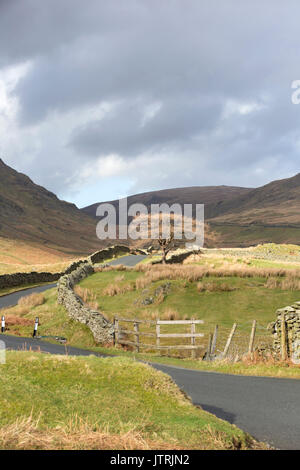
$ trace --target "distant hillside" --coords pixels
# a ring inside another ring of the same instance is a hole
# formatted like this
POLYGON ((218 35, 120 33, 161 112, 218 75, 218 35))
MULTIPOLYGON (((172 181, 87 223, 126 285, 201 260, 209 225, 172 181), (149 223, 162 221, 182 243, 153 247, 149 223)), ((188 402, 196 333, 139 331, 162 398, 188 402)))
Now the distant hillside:
MULTIPOLYGON (((220 246, 246 246, 267 242, 300 244, 300 173, 293 177, 273 182, 256 189, 226 186, 215 186, 178 188, 149 192, 128 197, 128 205, 135 203, 144 203, 148 208, 155 203, 205 204, 205 216, 215 230, 220 233, 220 246)), ((47 262, 47 251, 55 257, 57 251, 73 257, 93 252, 106 245, 115 243, 111 240, 101 241, 96 238, 96 209, 99 203, 94 204, 80 210, 73 204, 59 200, 56 195, 36 184, 29 178, 9 167, 0 158, 0 239, 21 240, 27 243, 38 253, 39 247, 47 247, 45 258, 42 262, 47 262)), ((110 202, 118 209, 118 200, 110 202)), ((24 259, 24 249, 18 256, 24 259)), ((9 253, 10 258, 15 253, 9 253)), ((27 261, 28 252, 25 257, 27 261)))
MULTIPOLYGON (((206 215, 217 206, 224 201, 225 201, 248 194, 252 190, 248 188, 225 186, 194 186, 196 187, 175 188, 143 193, 134 195, 128 197, 128 206, 135 203, 144 203, 149 211, 151 204, 159 204, 166 203, 170 205, 174 203, 185 204, 189 203, 196 204, 205 204, 206 215)), ((96 203, 81 209, 84 212, 95 217, 97 208, 100 203, 96 203)), ((114 205, 118 212, 118 200, 106 201, 114 205)))
MULTIPOLYGON (((293 177, 272 182, 259 188, 249 188, 220 186, 194 187, 171 189, 156 191, 136 195, 128 197, 128 204, 143 203, 149 208, 152 203, 166 203, 170 205, 174 203, 205 203, 205 218, 211 225, 221 235, 220 244, 224 246, 247 246, 267 242, 300 244, 300 173, 293 177)), ((86 213, 94 217, 98 203, 81 209, 86 213)), ((115 206, 118 210, 118 201, 110 201, 115 206)))
POLYGON ((226 222, 243 224, 262 223, 268 225, 300 225, 300 173, 293 177, 275 181, 258 188, 252 190, 236 198, 224 201, 220 204, 212 208, 211 218, 219 222, 226 222))
POLYGON ((95 226, 95 220, 81 211, 73 204, 58 199, 55 195, 44 188, 35 184, 29 177, 16 171, 8 166, 0 158, 0 236, 12 239, 21 239, 32 243, 54 248, 73 255, 89 253, 95 250, 101 245, 96 237, 95 226))

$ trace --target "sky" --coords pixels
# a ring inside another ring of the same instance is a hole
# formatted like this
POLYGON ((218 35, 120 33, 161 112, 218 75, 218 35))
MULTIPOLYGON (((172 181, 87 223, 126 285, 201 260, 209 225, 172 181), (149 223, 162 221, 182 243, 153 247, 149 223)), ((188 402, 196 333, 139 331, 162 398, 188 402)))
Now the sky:
POLYGON ((33 181, 56 193, 61 198, 75 203, 80 207, 141 192, 176 187, 214 185, 257 187, 274 180, 292 176, 299 172, 300 128, 300 106, 292 103, 292 81, 300 79, 300 65, 299 28, 300 4, 298 0, 252 0, 248 3, 237 0, 88 0, 0 0, 0 157, 9 165, 31 177, 33 181))

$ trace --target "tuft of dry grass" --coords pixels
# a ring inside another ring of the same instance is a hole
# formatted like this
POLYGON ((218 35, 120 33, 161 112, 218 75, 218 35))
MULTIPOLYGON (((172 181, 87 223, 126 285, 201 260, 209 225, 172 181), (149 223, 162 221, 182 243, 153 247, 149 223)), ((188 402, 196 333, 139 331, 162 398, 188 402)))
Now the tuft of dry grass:
POLYGON ((22 306, 29 307, 35 307, 41 305, 45 302, 45 298, 43 294, 39 293, 32 293, 32 294, 20 298, 18 302, 18 305, 22 307, 22 306))
POLYGON ((174 280, 179 279, 194 282, 202 280, 207 277, 211 276, 218 277, 235 277, 248 278, 255 277, 270 278, 272 277, 290 279, 300 279, 300 269, 264 268, 256 267, 234 263, 227 266, 217 267, 197 265, 184 265, 180 264, 164 265, 155 265, 141 264, 135 267, 136 271, 145 273, 146 283, 166 279, 174 280))
POLYGON ((236 287, 230 286, 229 284, 225 283, 218 283, 214 281, 210 282, 198 282, 197 285, 197 289, 198 293, 206 291, 211 292, 230 292, 236 290, 236 287))
POLYGON ((135 284, 137 290, 139 289, 143 289, 149 285, 151 284, 151 279, 148 277, 144 276, 142 277, 138 277, 140 278, 136 279, 135 284))
POLYGON ((28 417, 19 418, 13 423, 0 428, 0 448, 7 450, 53 450, 57 449, 68 450, 136 450, 163 449, 178 449, 182 448, 174 439, 174 443, 165 443, 162 441, 156 441, 144 438, 141 434, 133 429, 127 432, 118 434, 113 434, 88 423, 81 419, 76 418, 67 425, 62 425, 55 428, 47 428, 41 429, 39 426, 39 419, 33 419, 31 415, 28 417))
POLYGON ((272 277, 272 278, 267 279, 266 283, 263 286, 269 289, 278 289, 285 290, 296 291, 300 290, 300 280, 296 279, 290 277, 285 279, 280 279, 272 277))
POLYGON ((177 320, 181 318, 179 312, 174 309, 170 308, 167 308, 160 316, 162 320, 177 320))
POLYGON ((76 285, 74 288, 75 293, 82 299, 84 303, 94 310, 97 310, 99 307, 97 300, 97 296, 91 289, 85 288, 80 287, 82 286, 76 285))
POLYGON ((128 283, 121 285, 115 283, 111 283, 103 289, 102 294, 105 295, 109 296, 113 296, 126 293, 127 292, 133 291, 135 289, 135 285, 131 283, 128 283))
POLYGON ((77 416, 67 424, 58 425, 54 428, 45 427, 40 429, 39 423, 39 419, 33 419, 31 414, 29 417, 25 417, 17 418, 14 423, 4 426, 0 430, 0 448, 3 450, 181 450, 193 448, 202 449, 232 450, 249 449, 266 450, 266 446, 256 441, 250 437, 244 443, 241 439, 234 436, 229 440, 225 432, 215 429, 209 424, 204 427, 202 433, 202 441, 196 446, 190 446, 188 442, 184 444, 169 438, 167 442, 161 439, 154 440, 144 436, 139 432, 133 428, 129 431, 118 434, 111 433, 106 429, 102 429, 79 418, 77 416))
POLYGON ((5 320, 6 326, 7 328, 18 325, 21 326, 33 326, 33 320, 19 316, 16 314, 7 314, 9 315, 5 315, 5 320))

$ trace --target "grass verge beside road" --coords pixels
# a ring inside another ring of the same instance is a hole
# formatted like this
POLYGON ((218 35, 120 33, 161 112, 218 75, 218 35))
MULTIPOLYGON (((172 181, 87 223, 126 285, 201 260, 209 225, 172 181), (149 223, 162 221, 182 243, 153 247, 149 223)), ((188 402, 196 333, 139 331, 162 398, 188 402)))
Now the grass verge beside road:
POLYGON ((0 393, 2 397, 0 408, 0 449, 241 449, 264 448, 264 445, 256 443, 251 437, 236 427, 194 406, 168 376, 144 364, 138 363, 127 358, 110 358, 54 356, 28 352, 7 352, 7 364, 1 365, 0 386, 0 393))

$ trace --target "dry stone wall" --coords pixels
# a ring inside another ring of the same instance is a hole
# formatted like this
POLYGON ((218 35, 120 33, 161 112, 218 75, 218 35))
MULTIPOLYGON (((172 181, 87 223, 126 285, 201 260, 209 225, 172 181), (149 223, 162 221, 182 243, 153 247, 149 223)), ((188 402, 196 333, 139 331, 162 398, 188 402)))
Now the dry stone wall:
POLYGON ((92 265, 86 261, 85 261, 69 274, 67 274, 61 277, 58 282, 58 303, 62 304, 66 309, 70 317, 88 326, 91 331, 96 342, 104 344, 110 343, 113 341, 114 327, 100 312, 93 310, 84 304, 82 300, 74 291, 74 286, 82 280, 94 272, 92 265))
POLYGON ((86 259, 77 261, 72 263, 64 271, 55 273, 43 272, 32 272, 28 273, 16 272, 18 273, 0 275, 0 289, 35 284, 58 281, 61 276, 68 274, 77 269, 78 266, 85 262, 89 262, 93 264, 103 262, 107 259, 113 258, 113 257, 132 252, 127 246, 119 245, 114 246, 97 251, 86 259))
POLYGON ((0 275, 0 289, 35 284, 58 281, 58 302, 65 307, 70 317, 77 321, 87 325, 91 330, 96 342, 104 344, 112 342, 114 333, 114 327, 100 312, 90 309, 74 291, 74 286, 83 279, 94 272, 92 264, 101 263, 108 259, 125 254, 135 254, 139 253, 146 254, 145 250, 132 250, 128 247, 124 245, 116 245, 95 252, 86 259, 73 262, 65 271, 56 273, 43 272, 17 273, 0 275))
POLYGON ((101 263, 108 259, 113 258, 117 256, 123 255, 131 252, 130 248, 124 245, 114 245, 116 246, 108 247, 106 248, 96 252, 91 255, 87 258, 89 262, 93 263, 91 264, 101 263))
POLYGON ((273 335, 273 346, 279 357, 281 351, 282 325, 282 321, 284 318, 285 324, 287 340, 286 343, 286 348, 288 356, 295 362, 300 362, 300 301, 298 301, 291 305, 292 306, 287 306, 276 311, 277 317, 275 322, 271 323, 269 327, 273 335))
POLYGON ((40 272, 42 273, 34 272, 29 273, 21 273, 5 274, 0 276, 0 289, 20 286, 32 284, 37 284, 45 282, 54 282, 58 280, 62 273, 58 273, 40 272))
POLYGON ((20 286, 50 282, 54 282, 58 280, 62 275, 67 274, 71 272, 79 266, 83 261, 81 260, 71 264, 65 271, 56 273, 42 272, 36 272, 24 273, 16 272, 18 273, 0 275, 0 289, 20 286))
MULTIPOLYGON (((132 249, 127 246, 123 245, 116 245, 114 246, 108 247, 94 253, 87 258, 88 261, 93 264, 102 263, 106 260, 117 257, 118 256, 129 254, 141 254, 146 255, 148 254, 147 250, 139 249, 132 249)), ((120 261, 120 265, 122 263, 121 259, 120 261)))

